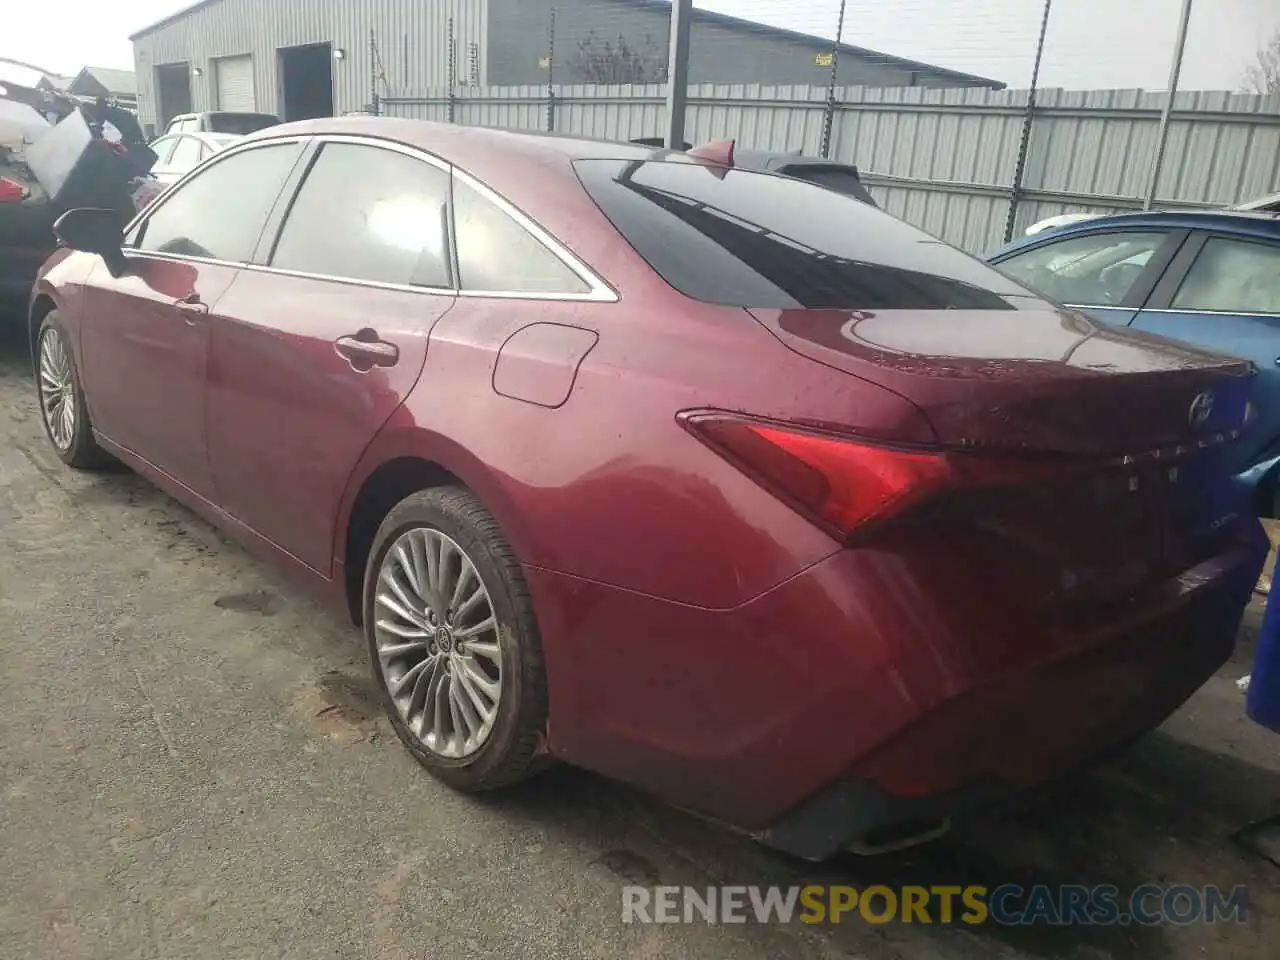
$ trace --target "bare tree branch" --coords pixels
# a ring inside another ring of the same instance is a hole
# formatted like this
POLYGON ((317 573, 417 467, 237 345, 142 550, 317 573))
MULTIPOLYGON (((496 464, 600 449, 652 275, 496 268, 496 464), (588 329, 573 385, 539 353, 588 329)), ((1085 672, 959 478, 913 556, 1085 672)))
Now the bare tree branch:
POLYGON ((663 52, 653 41, 651 36, 646 35, 643 46, 636 48, 621 34, 613 41, 602 39, 592 30, 586 38, 577 41, 577 50, 568 63, 573 71, 584 83, 614 84, 666 82, 667 64, 663 52))
POLYGON ((1280 94, 1280 31, 1277 31, 1265 45, 1259 48, 1256 61, 1245 69, 1242 79, 1242 92, 1262 94, 1280 94))

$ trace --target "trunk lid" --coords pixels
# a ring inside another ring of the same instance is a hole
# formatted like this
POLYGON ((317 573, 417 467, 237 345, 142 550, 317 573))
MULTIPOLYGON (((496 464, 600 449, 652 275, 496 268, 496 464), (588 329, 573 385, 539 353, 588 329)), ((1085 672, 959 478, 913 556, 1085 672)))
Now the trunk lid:
POLYGON ((959 559, 962 568, 982 571, 983 589, 1016 605, 1040 625, 1076 634, 1137 616, 1191 572, 1239 547, 1249 522, 1223 453, 1245 424, 1253 369, 1248 362, 1218 356, 1157 338, 1101 327, 1079 313, 1046 308, 988 311, 750 311, 789 347, 811 359, 893 390, 918 405, 956 461, 1007 463, 1013 467, 993 482, 957 488, 920 509, 909 521, 929 543, 959 559))
POLYGON ((748 310, 789 348, 813 360, 895 391, 922 409, 944 447, 1079 456, 1147 455, 1158 448, 1172 456, 1180 446, 1219 445, 1236 437, 1245 424, 1254 369, 1247 361, 1219 356, 1156 337, 1104 327, 1081 315, 1046 304, 1043 308, 979 311, 748 310))

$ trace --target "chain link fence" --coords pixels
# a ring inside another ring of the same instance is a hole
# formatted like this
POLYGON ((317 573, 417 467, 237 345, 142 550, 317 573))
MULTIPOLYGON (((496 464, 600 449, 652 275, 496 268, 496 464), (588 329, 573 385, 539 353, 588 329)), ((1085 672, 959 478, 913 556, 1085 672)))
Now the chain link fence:
POLYGON ((857 167, 881 204, 899 216, 974 252, 988 251, 1042 218, 1070 212, 1110 212, 1143 208, 1229 205, 1280 189, 1280 38, 1268 60, 1268 42, 1280 34, 1280 6, 1272 0, 973 0, 938 0, 694 0, 687 13, 687 55, 673 59, 673 6, 669 0, 495 0, 482 37, 450 19, 442 62, 446 85, 419 90, 396 82, 395 48, 410 39, 371 37, 373 110, 391 115, 657 143, 670 133, 670 80, 682 78, 684 143, 733 138, 743 148, 799 153, 857 167), (1179 93, 1171 102, 1167 94, 1177 61, 1179 93))

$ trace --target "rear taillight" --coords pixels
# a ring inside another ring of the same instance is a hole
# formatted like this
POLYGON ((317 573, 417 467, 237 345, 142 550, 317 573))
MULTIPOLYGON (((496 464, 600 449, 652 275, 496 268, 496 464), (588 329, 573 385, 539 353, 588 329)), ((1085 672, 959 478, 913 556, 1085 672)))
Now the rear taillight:
POLYGON ((843 541, 865 525, 897 516, 959 482, 951 462, 941 453, 878 446, 850 438, 726 414, 704 412, 681 415, 681 422, 689 431, 756 481, 843 541))
POLYGON ((20 203, 28 197, 28 189, 20 182, 0 176, 0 203, 20 203))

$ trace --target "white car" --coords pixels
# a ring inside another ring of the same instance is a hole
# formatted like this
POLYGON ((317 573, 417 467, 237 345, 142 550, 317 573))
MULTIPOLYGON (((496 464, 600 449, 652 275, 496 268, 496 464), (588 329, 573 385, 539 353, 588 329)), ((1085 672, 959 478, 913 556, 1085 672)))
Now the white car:
POLYGON ((181 133, 162 136, 149 145, 157 153, 157 160, 150 173, 163 186, 168 187, 180 179, 206 159, 241 139, 240 135, 209 133, 181 133))
POLYGON ((1280 193, 1275 193, 1238 206, 1233 209, 1239 211, 1265 213, 1280 213, 1280 193))
POLYGON ((1070 213, 1047 218, 1031 225, 1026 231, 1027 236, 1035 235, 1045 231, 1055 229, 1097 217, 1102 214, 1070 213))
MULTIPOLYGON (((1047 231, 1102 216, 1108 214, 1070 213, 1047 218, 1031 225, 1025 232, 1028 237, 1047 231)), ((1280 213, 1280 193, 1276 193, 1230 208, 1234 211, 1264 213, 1280 213)))

